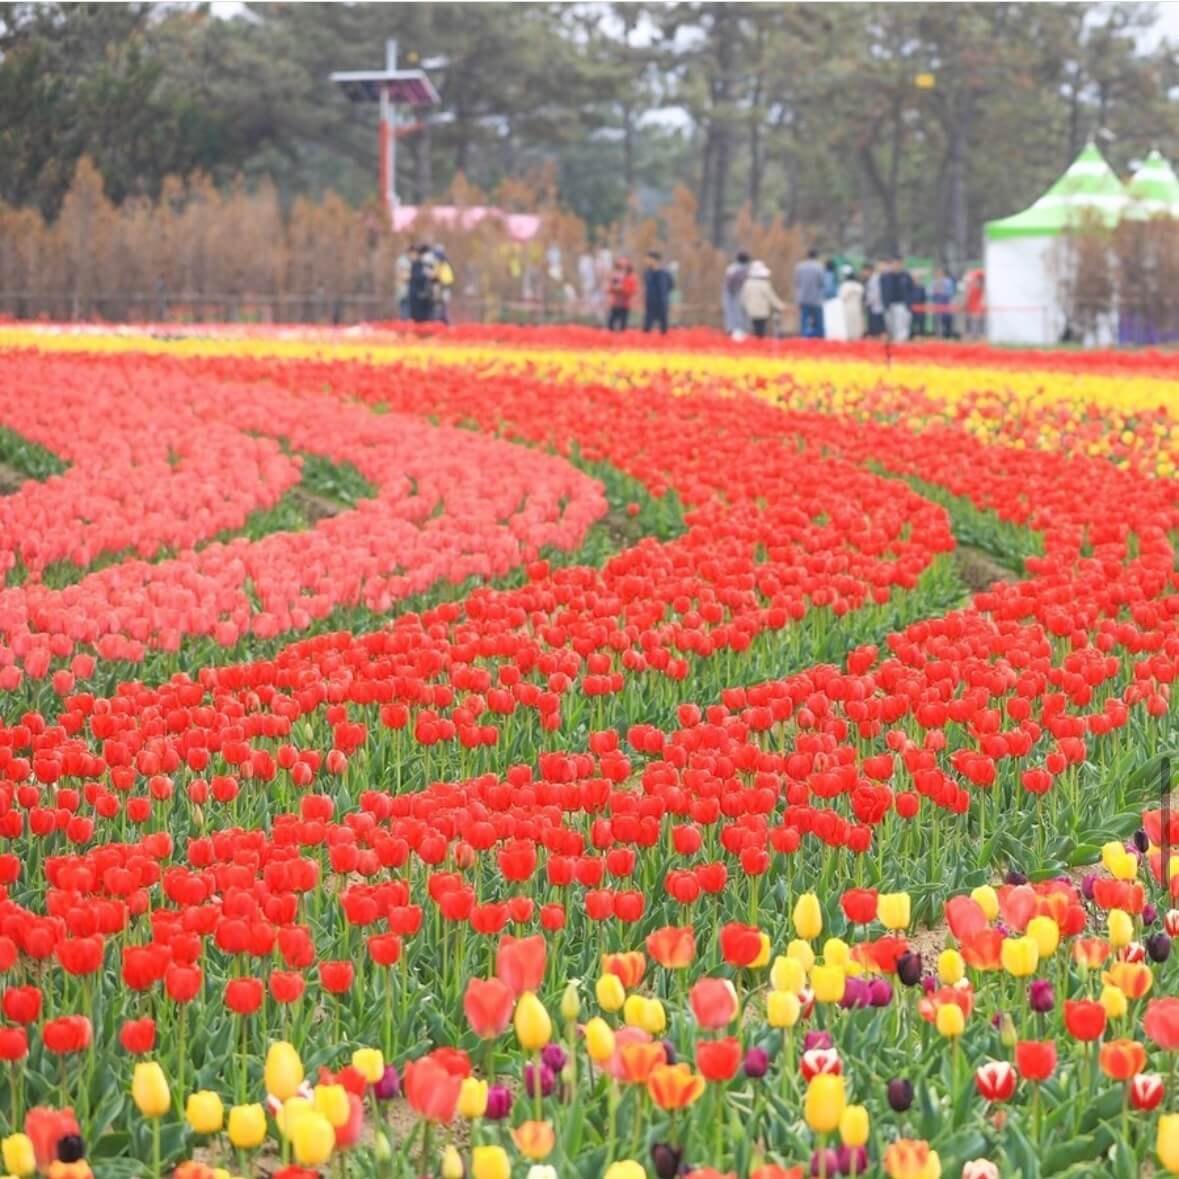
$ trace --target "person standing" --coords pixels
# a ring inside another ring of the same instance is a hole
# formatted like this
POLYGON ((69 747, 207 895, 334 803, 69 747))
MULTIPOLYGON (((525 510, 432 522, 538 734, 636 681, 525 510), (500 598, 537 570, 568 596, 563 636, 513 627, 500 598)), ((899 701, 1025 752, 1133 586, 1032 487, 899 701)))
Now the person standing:
POLYGON ((657 326, 662 334, 666 334, 669 326, 670 296, 676 284, 669 270, 663 265, 661 254, 654 249, 647 253, 647 263, 644 273, 644 331, 649 332, 657 326))
POLYGON ((885 327, 890 341, 902 342, 908 339, 910 323, 910 305, 912 289, 912 279, 899 258, 890 260, 881 278, 881 295, 884 308, 885 327))
POLYGON ((456 279, 454 271, 442 246, 437 246, 432 250, 435 260, 435 286, 434 295, 436 319, 449 327, 450 319, 449 307, 456 279))
POLYGON ((865 264, 862 274, 862 282, 864 290, 864 304, 867 314, 867 336, 874 338, 884 334, 884 308, 882 288, 882 274, 880 265, 865 264))
POLYGON ((821 338, 823 334, 822 307, 825 277, 825 269, 818 259, 818 249, 811 248, 804 259, 797 264, 794 275, 795 291, 795 300, 799 307, 801 336, 809 338, 821 338))
POLYGON ((765 338, 768 334, 770 318, 776 310, 779 314, 785 309, 785 304, 773 289, 770 272, 767 266, 761 261, 754 261, 750 266, 748 275, 741 289, 741 301, 744 312, 748 316, 754 337, 765 338))
POLYGON ((750 256, 743 251, 737 253, 734 261, 729 264, 725 271, 722 287, 722 305, 725 333, 738 339, 749 333, 749 322, 743 306, 741 296, 743 287, 748 277, 750 268, 750 256))
POLYGON ((953 278, 943 269, 939 267, 935 272, 934 277, 930 285, 930 301, 934 308, 936 333, 944 339, 952 339, 954 334, 952 305, 955 291, 953 278))
POLYGON ((864 334, 864 302, 865 292, 863 284, 856 279, 852 266, 844 266, 843 271, 843 278, 838 290, 838 297, 842 304, 846 340, 860 340, 864 334))
POLYGON ((608 289, 610 304, 608 323, 608 330, 623 332, 627 329, 631 304, 637 292, 637 280, 631 263, 626 257, 620 257, 617 262, 611 275, 608 289))
POLYGON ((413 321, 419 323, 429 322, 433 317, 434 291, 434 268, 433 257, 426 245, 419 245, 412 254, 409 289, 410 316, 413 321))
POLYGON ((920 271, 911 276, 911 281, 909 301, 911 332, 912 337, 922 337, 928 334, 927 305, 927 288, 925 284, 926 273, 920 271))
POLYGON ((395 279, 397 291, 398 318, 404 320, 410 319, 410 286, 412 266, 417 256, 417 248, 411 245, 407 250, 399 255, 395 263, 395 279))

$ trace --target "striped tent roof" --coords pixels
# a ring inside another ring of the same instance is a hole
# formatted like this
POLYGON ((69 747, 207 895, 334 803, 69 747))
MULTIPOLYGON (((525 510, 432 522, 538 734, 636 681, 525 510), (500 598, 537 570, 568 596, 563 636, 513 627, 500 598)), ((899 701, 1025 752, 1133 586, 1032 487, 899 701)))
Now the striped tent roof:
POLYGON ((1132 201, 1131 212, 1139 216, 1151 216, 1159 214, 1170 214, 1179 217, 1179 179, 1171 166, 1156 148, 1149 155, 1134 174, 1127 186, 1127 192, 1132 201))
POLYGON ((1095 144, 1090 141, 1056 183, 1028 209, 1009 217, 986 223, 985 234, 989 240, 1026 236, 1046 236, 1060 234, 1074 224, 1083 211, 1094 210, 1112 224, 1127 204, 1126 190, 1095 144))

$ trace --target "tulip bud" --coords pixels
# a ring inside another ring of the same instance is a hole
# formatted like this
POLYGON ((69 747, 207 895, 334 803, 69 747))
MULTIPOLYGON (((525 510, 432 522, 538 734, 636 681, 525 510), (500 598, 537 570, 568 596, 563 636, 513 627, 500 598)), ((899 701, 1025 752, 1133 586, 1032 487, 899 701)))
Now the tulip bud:
POLYGON ((682 1151, 678 1148, 666 1143, 655 1143, 651 1149, 651 1158, 657 1179, 676 1179, 679 1173, 682 1156, 682 1151))
POLYGON ((160 1065, 155 1062, 141 1062, 135 1065, 132 1083, 132 1093, 133 1099, 141 1114, 150 1119, 161 1117, 171 1107, 171 1096, 166 1078, 160 1065))
POLYGON ((580 1013, 580 1000, 578 988, 575 983, 569 982, 563 993, 560 1008, 561 1017, 567 1024, 576 1022, 580 1013))
POLYGON ((220 1097, 214 1092, 203 1090, 192 1094, 187 1098, 185 1114, 187 1122, 196 1134, 218 1134, 222 1128, 224 1116, 224 1109, 220 1097))
POLYGON ((608 1024, 600 1017, 595 1017, 586 1024, 584 1031, 587 1053, 592 1061, 599 1064, 606 1062, 613 1056, 615 1048, 615 1037, 608 1024))
POLYGON ((469 1076, 463 1079, 460 1089, 457 1105, 457 1113, 470 1121, 482 1117, 486 1110, 488 1094, 488 1082, 469 1076))
POLYGON ((335 1146, 335 1131, 330 1121, 322 1114, 313 1110, 304 1114, 296 1119, 290 1129, 289 1137, 296 1162, 304 1166, 318 1166, 328 1161, 335 1146))
POLYGON ((267 1127, 265 1112, 261 1104, 233 1106, 230 1111, 228 1122, 228 1136, 232 1145, 237 1148, 246 1150, 253 1149, 260 1145, 266 1137, 267 1127))
POLYGON ((304 1069, 297 1050, 289 1042, 278 1041, 271 1044, 267 1053, 264 1069, 264 1079, 266 1090, 282 1103, 296 1094, 304 1078, 304 1069))
POLYGON ((364 1078, 370 1084, 375 1084, 382 1079, 385 1068, 383 1054, 379 1049, 362 1048, 354 1051, 352 1055, 352 1065, 364 1078))
POLYGON ((890 1108, 897 1113, 904 1113, 911 1107, 914 1095, 913 1085, 907 1078, 895 1078, 888 1082, 887 1091, 887 1098, 890 1108))
POLYGON ((633 994, 626 997, 623 1007, 623 1021, 629 1027, 641 1027, 643 1011, 646 1001, 644 997, 638 994, 633 994))
POLYGON ((465 1170, 461 1156, 456 1147, 449 1143, 443 1150, 440 1165, 441 1179, 464 1179, 465 1170))
POLYGON ((393 1157, 392 1147, 388 1136, 382 1131, 378 1131, 374 1134, 373 1141, 373 1152, 377 1162, 386 1163, 391 1161, 393 1157))
POLYGON ((1152 935, 1146 939, 1146 948, 1149 956, 1153 962, 1160 963, 1165 962, 1170 956, 1172 945, 1170 937, 1165 933, 1159 932, 1152 935))
POLYGON ((1054 1010, 1055 1000, 1053 986, 1051 982, 1045 979, 1036 979, 1029 985, 1028 992, 1029 1005, 1032 1010, 1040 1014, 1046 1014, 1054 1010))
POLYGON ((906 952, 897 957, 896 966, 898 978, 905 986, 915 986, 921 981, 922 973, 922 961, 920 953, 906 952))
POLYGON ((971 891, 970 896, 982 909, 988 921, 993 921, 999 915, 1000 907, 996 891, 991 885, 981 885, 971 891))
POLYGON ((1158 917, 1158 911, 1156 906, 1152 903, 1146 903, 1139 915, 1144 926, 1152 926, 1158 917))
POLYGON ((799 937, 809 942, 819 937, 823 928, 822 912, 818 897, 813 893, 805 893, 797 899, 793 912, 793 924, 799 937))
POLYGON ((775 991, 784 992, 793 992, 796 996, 802 991, 805 985, 805 969, 803 963, 794 957, 780 955, 775 958, 771 971, 771 985, 775 991))
POLYGON ((626 999, 625 988, 616 974, 608 973, 600 976, 595 986, 595 994, 600 1007, 606 1012, 615 1012, 623 1007, 626 999))
POLYGON ((653 1036, 660 1036, 667 1026, 666 1011, 661 1001, 657 999, 649 999, 644 1001, 641 1013, 639 1026, 653 1036))
POLYGON ((22 1133, 14 1133, 4 1138, 1 1145, 4 1169, 14 1176, 22 1177, 32 1175, 36 1170, 36 1159, 33 1145, 29 1137, 22 1133))
POLYGON ((512 1107, 512 1091, 501 1085, 494 1085, 489 1088, 487 1098, 487 1107, 484 1115, 490 1120, 503 1120, 510 1115, 512 1107))
POLYGON ((816 1133, 830 1133, 838 1127, 845 1108, 845 1098, 844 1079, 842 1075, 830 1073, 818 1073, 809 1081, 804 1104, 804 1115, 809 1127, 816 1133))
POLYGON ((940 1035, 949 1038, 956 1038, 962 1035, 965 1028, 965 1015, 957 1003, 942 1003, 936 1010, 936 1026, 940 1035))
POLYGON ((1000 1019, 1000 1042, 1006 1047, 1013 1047, 1018 1039, 1017 1029, 1011 1016, 1009 1013, 1004 1012, 1000 1019))
POLYGON ((769 1066, 769 1056, 765 1049, 758 1047, 752 1047, 746 1053, 743 1064, 743 1071, 745 1076, 750 1079, 759 1079, 765 1076, 769 1066))
POLYGON ((1005 876, 1005 883, 1017 887, 1026 884, 1028 880, 1027 876, 1018 870, 1013 868, 1008 870, 1005 876))
POLYGON ((1170 1174, 1179 1174, 1179 1114, 1167 1114, 1159 1117, 1157 1127, 1156 1150, 1159 1160, 1170 1174))
POLYGON ((845 1109, 840 1121, 839 1128, 842 1143, 849 1147, 862 1147, 868 1142, 870 1125, 868 1111, 863 1105, 849 1105, 845 1109))
POLYGON ((767 1018, 770 1026, 780 1028, 791 1028, 797 1023, 801 1011, 801 1007, 797 994, 787 990, 772 990, 767 997, 767 1018))
POLYGON ((518 1000, 514 1017, 514 1025, 518 1041, 525 1051, 539 1051, 552 1036, 552 1023, 547 1011, 535 993, 527 991, 518 1000))
POLYGON ((1150 840, 1148 834, 1143 828, 1139 828, 1134 832, 1133 839, 1133 843, 1138 852, 1145 854, 1148 850, 1150 846, 1150 840))
POLYGON ((878 899, 878 918, 887 929, 894 931, 908 928, 911 918, 911 900, 908 893, 901 892, 881 894, 878 899))
POLYGON ((942 951, 938 958, 938 977, 943 984, 953 985, 961 980, 965 973, 965 963, 960 953, 956 949, 949 948, 942 951))

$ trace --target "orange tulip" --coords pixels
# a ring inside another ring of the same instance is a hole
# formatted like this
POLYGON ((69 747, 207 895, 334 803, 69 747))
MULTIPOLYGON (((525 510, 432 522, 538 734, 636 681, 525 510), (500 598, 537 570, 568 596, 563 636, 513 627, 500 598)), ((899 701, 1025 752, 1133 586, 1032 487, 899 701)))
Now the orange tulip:
POLYGON ((940 1167, 936 1168, 931 1167, 931 1162, 937 1164, 937 1154, 931 1151, 928 1143, 922 1140, 898 1139, 888 1146, 884 1153, 883 1161, 885 1170, 891 1179, 922 1179, 933 1170, 940 1175, 940 1167))
POLYGON ((960 943, 960 952, 968 966, 981 971, 995 971, 1001 969, 1001 948, 1004 937, 997 929, 985 928, 970 935, 960 943))
POLYGON ((1153 978, 1150 968, 1144 964, 1125 961, 1117 961, 1103 975, 1104 982, 1118 987, 1130 1001, 1143 997, 1151 988, 1153 978))
POLYGON ((463 1001, 464 1012, 472 1029, 479 1038, 491 1039, 500 1036, 511 1023, 515 1002, 515 994, 509 985, 497 978, 486 980, 472 977, 468 983, 463 1001))
POLYGON ((691 926, 665 926, 651 933, 646 940, 646 949, 653 959, 666 969, 681 969, 691 964, 696 955, 696 944, 694 931, 691 926))
POLYGON ((648 1043, 632 1043, 623 1046, 620 1051, 623 1079, 629 1083, 638 1084, 646 1083, 653 1069, 659 1065, 666 1064, 666 1052, 661 1041, 648 1043))
POLYGON ((518 997, 526 991, 536 992, 540 990, 544 978, 546 959, 546 944, 543 934, 538 934, 520 939, 505 934, 498 945, 496 959, 496 975, 518 997))
POLYGON ((1073 944, 1073 956, 1078 965, 1084 966, 1090 969, 1098 969, 1103 966, 1110 953, 1110 945, 1102 938, 1078 938, 1073 944))
POLYGON ((616 975, 628 992, 639 984, 646 969, 646 958, 640 951, 602 954, 602 973, 616 975))
POLYGON ((676 1110, 684 1108, 696 1101, 706 1089, 706 1081, 702 1076, 695 1074, 687 1064, 682 1062, 675 1065, 660 1064, 654 1067, 647 1078, 648 1091, 653 1101, 663 1110, 676 1110))
POLYGON ((1101 1046, 1099 1054, 1099 1063, 1102 1070, 1107 1076, 1116 1081, 1127 1081, 1144 1070, 1146 1062, 1146 1051, 1142 1043, 1124 1038, 1120 1038, 1107 1042, 1101 1046))
POLYGON ((528 1159, 539 1160, 546 1158, 553 1150, 556 1139, 553 1125, 546 1121, 526 1121, 512 1131, 512 1138, 519 1151, 528 1159))
POLYGON ((936 1021, 938 1008, 946 1004, 955 1004, 960 1008, 965 1019, 969 1019, 973 1009, 974 994, 972 987, 968 986, 943 986, 936 991, 922 997, 918 1003, 919 1015, 928 1022, 936 1021))

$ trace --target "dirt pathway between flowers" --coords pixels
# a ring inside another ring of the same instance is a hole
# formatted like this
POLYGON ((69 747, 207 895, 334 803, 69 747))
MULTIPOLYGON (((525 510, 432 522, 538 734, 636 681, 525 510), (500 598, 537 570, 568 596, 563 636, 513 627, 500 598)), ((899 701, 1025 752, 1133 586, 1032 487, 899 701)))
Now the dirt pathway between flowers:
POLYGON ((30 477, 7 463, 0 462, 0 495, 8 495, 17 492, 24 483, 28 481, 30 477))

